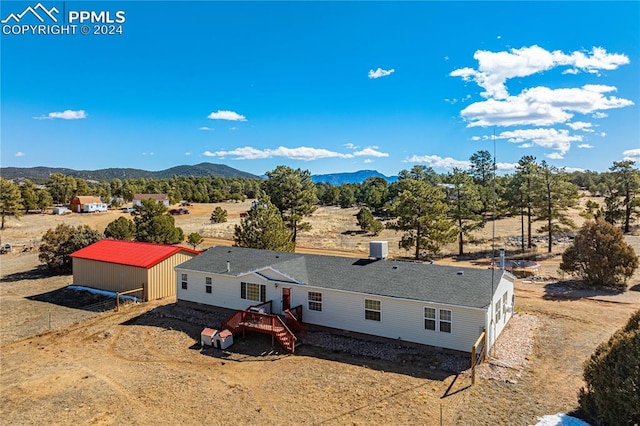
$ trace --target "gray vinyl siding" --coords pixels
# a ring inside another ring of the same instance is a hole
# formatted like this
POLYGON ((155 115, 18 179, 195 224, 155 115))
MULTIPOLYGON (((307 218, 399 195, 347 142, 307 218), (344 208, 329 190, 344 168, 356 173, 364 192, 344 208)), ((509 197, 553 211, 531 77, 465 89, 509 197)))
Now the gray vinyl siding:
POLYGON ((494 294, 492 301, 491 317, 488 317, 487 329, 490 330, 489 335, 489 341, 487 347, 492 346, 498 336, 499 336, 509 320, 512 317, 513 313, 505 312, 504 308, 501 301, 501 319, 497 322, 491 320, 495 318, 495 305, 498 300, 502 300, 503 294, 507 292, 507 303, 512 305, 512 300, 514 293, 514 285, 512 280, 505 275, 498 285, 494 294))
POLYGON ((177 299, 233 309, 244 309, 258 302, 241 299, 240 283, 245 282, 266 285, 266 300, 273 300, 273 313, 282 314, 282 288, 291 288, 291 306, 303 305, 303 322, 318 325, 418 343, 469 352, 486 322, 486 310, 395 298, 349 292, 304 285, 270 281, 257 274, 250 274, 238 277, 185 270, 176 267, 177 299), (424 307, 450 310, 452 314, 451 333, 428 330, 424 328, 424 307), (379 300, 381 304, 381 321, 365 320, 365 299, 379 300), (308 310, 308 291, 322 293, 322 312, 308 310), (213 289, 211 294, 205 293, 205 278, 208 276, 212 277, 213 289), (181 273, 186 273, 188 277, 188 290, 181 289, 181 273))

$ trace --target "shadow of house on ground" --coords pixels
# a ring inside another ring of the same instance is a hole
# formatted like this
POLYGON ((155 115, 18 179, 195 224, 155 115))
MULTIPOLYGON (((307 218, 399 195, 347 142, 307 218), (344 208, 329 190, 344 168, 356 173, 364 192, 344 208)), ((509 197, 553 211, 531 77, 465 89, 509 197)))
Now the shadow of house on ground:
POLYGON ((200 334, 204 327, 219 329, 220 323, 228 318, 234 311, 227 309, 212 309, 200 310, 175 304, 171 304, 156 308, 144 314, 126 321, 122 325, 142 325, 183 332, 194 340, 189 349, 199 351, 202 355, 217 358, 224 362, 276 362, 284 358, 294 356, 302 356, 349 364, 382 371, 441 381, 470 367, 470 355, 463 353, 446 353, 435 348, 371 336, 371 340, 340 334, 334 334, 334 330, 314 326, 306 335, 299 337, 299 343, 294 354, 287 353, 275 340, 274 344, 270 335, 247 331, 243 337, 241 333, 235 335, 233 345, 225 350, 200 345, 200 334))
POLYGON ((103 312, 115 309, 115 299, 85 291, 74 290, 64 287, 59 289, 27 297, 27 299, 42 302, 49 303, 70 308, 94 312, 103 312))
POLYGON ((4 276, 0 278, 0 283, 5 282, 9 283, 12 282, 16 282, 26 280, 31 280, 51 277, 59 275, 54 273, 45 265, 40 265, 30 270, 18 272, 4 276))
POLYGON ((575 300, 600 296, 615 296, 624 292, 621 290, 606 288, 589 288, 584 286, 581 281, 560 281, 544 285, 545 293, 542 297, 546 300, 554 301, 567 300, 575 300))

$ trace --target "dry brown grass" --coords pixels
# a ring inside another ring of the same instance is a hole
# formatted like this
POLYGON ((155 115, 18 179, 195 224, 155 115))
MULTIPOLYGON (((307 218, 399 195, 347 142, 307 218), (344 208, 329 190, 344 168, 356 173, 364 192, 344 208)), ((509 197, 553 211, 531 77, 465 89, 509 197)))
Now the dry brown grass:
MULTIPOLYGON (((47 302, 42 296, 59 290, 71 282, 71 276, 51 277, 37 270, 37 252, 15 252, 0 257, 2 278, 0 285, 0 418, 7 424, 198 424, 204 421, 215 424, 440 424, 441 407, 445 424, 534 424, 537 416, 575 410, 583 361, 640 306, 640 293, 632 290, 620 295, 570 290, 567 286, 542 282, 516 284, 516 310, 539 317, 540 325, 536 332, 534 351, 516 384, 480 379, 475 387, 469 388, 470 378, 435 370, 418 361, 407 363, 370 359, 303 346, 293 357, 271 347, 269 337, 253 336, 245 341, 238 340, 231 355, 220 353, 201 354, 195 347, 200 326, 158 315, 169 300, 129 306, 119 312, 96 314, 47 302), (48 315, 54 316, 53 331, 48 332, 48 315)), ((354 210, 320 208, 311 219, 313 230, 300 238, 299 250, 322 251, 358 256, 366 254, 368 240, 389 239, 393 256, 397 254, 397 235, 388 230, 376 237, 356 233, 354 210)), ((9 220, 9 228, 1 233, 3 242, 31 244, 56 223, 85 223, 100 230, 123 213, 111 212, 105 214, 58 216, 29 215, 18 222, 9 220)), ((191 215, 176 217, 176 223, 188 232, 211 233, 204 246, 215 243, 231 244, 227 238, 249 203, 231 203, 222 205, 229 211, 229 223, 211 226, 207 220, 215 204, 193 206, 191 215)), ((495 233, 501 237, 520 233, 518 219, 508 219, 498 222, 495 233)), ((544 262, 550 276, 557 268, 558 257, 544 262)), ((484 258, 464 262, 485 268, 484 258)), ((628 239, 640 251, 640 237, 628 239)), ((437 262, 460 263, 448 257, 437 262)), ((637 274, 631 285, 640 286, 637 274)))

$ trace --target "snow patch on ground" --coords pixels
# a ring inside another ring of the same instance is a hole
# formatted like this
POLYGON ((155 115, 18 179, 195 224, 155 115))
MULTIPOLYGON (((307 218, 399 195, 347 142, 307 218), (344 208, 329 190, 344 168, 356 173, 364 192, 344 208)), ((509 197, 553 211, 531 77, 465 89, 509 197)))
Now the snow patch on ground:
POLYGON ((581 420, 574 417, 569 416, 563 413, 559 413, 554 415, 547 415, 542 417, 538 417, 538 423, 534 426, 590 426, 589 424, 581 420))
MULTIPOLYGON (((107 297, 115 298, 117 293, 88 287, 81 286, 71 285, 66 288, 72 290, 81 291, 85 291, 93 294, 100 295, 107 297)), ((123 295, 120 296, 121 300, 131 300, 135 302, 140 302, 140 299, 133 296, 123 295)))

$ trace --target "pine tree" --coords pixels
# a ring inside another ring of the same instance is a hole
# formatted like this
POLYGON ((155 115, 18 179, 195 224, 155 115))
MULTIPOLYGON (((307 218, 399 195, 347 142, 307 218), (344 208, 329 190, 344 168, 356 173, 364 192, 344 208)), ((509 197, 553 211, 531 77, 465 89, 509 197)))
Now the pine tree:
POLYGON ((427 182, 410 179, 404 179, 398 182, 398 195, 391 205, 391 212, 397 219, 388 227, 404 233, 399 243, 400 248, 408 250, 415 246, 415 260, 419 259, 421 250, 426 250, 428 254, 439 254, 441 248, 444 244, 455 241, 457 233, 453 223, 447 218, 448 206, 445 201, 445 195, 442 189, 427 182))
POLYGON ((310 229, 310 224, 302 221, 305 216, 309 216, 316 210, 318 201, 317 197, 316 188, 312 180, 309 170, 294 169, 281 165, 272 171, 266 173, 268 179, 263 182, 263 190, 280 212, 282 218, 292 231, 292 240, 295 245, 298 232, 310 229))
POLYGON ((240 247, 245 247, 269 250, 293 252, 295 248, 295 244, 292 239, 292 234, 287 228, 278 209, 265 197, 253 205, 248 212, 246 217, 241 219, 240 225, 236 225, 234 231, 234 245, 240 247))
POLYGON ((22 217, 24 207, 23 205, 19 187, 12 182, 1 177, 0 178, 0 206, 1 224, 0 229, 5 229, 5 216, 10 214, 17 218, 22 217))
POLYGON ((458 237, 459 256, 464 253, 464 236, 470 237, 472 231, 482 228, 484 225, 482 215, 478 213, 482 208, 482 202, 479 190, 468 173, 462 171, 454 168, 453 172, 446 177, 445 181, 449 186, 447 190, 448 196, 449 211, 448 215, 454 221, 458 237))
POLYGON ((537 220, 547 222, 540 228, 540 232, 546 232, 548 236, 548 252, 552 253, 553 235, 559 232, 567 231, 575 229, 576 225, 567 213, 568 209, 575 206, 579 198, 577 188, 574 184, 570 182, 567 175, 561 170, 542 161, 540 165, 540 171, 536 181, 536 191, 534 197, 534 212, 537 220))

